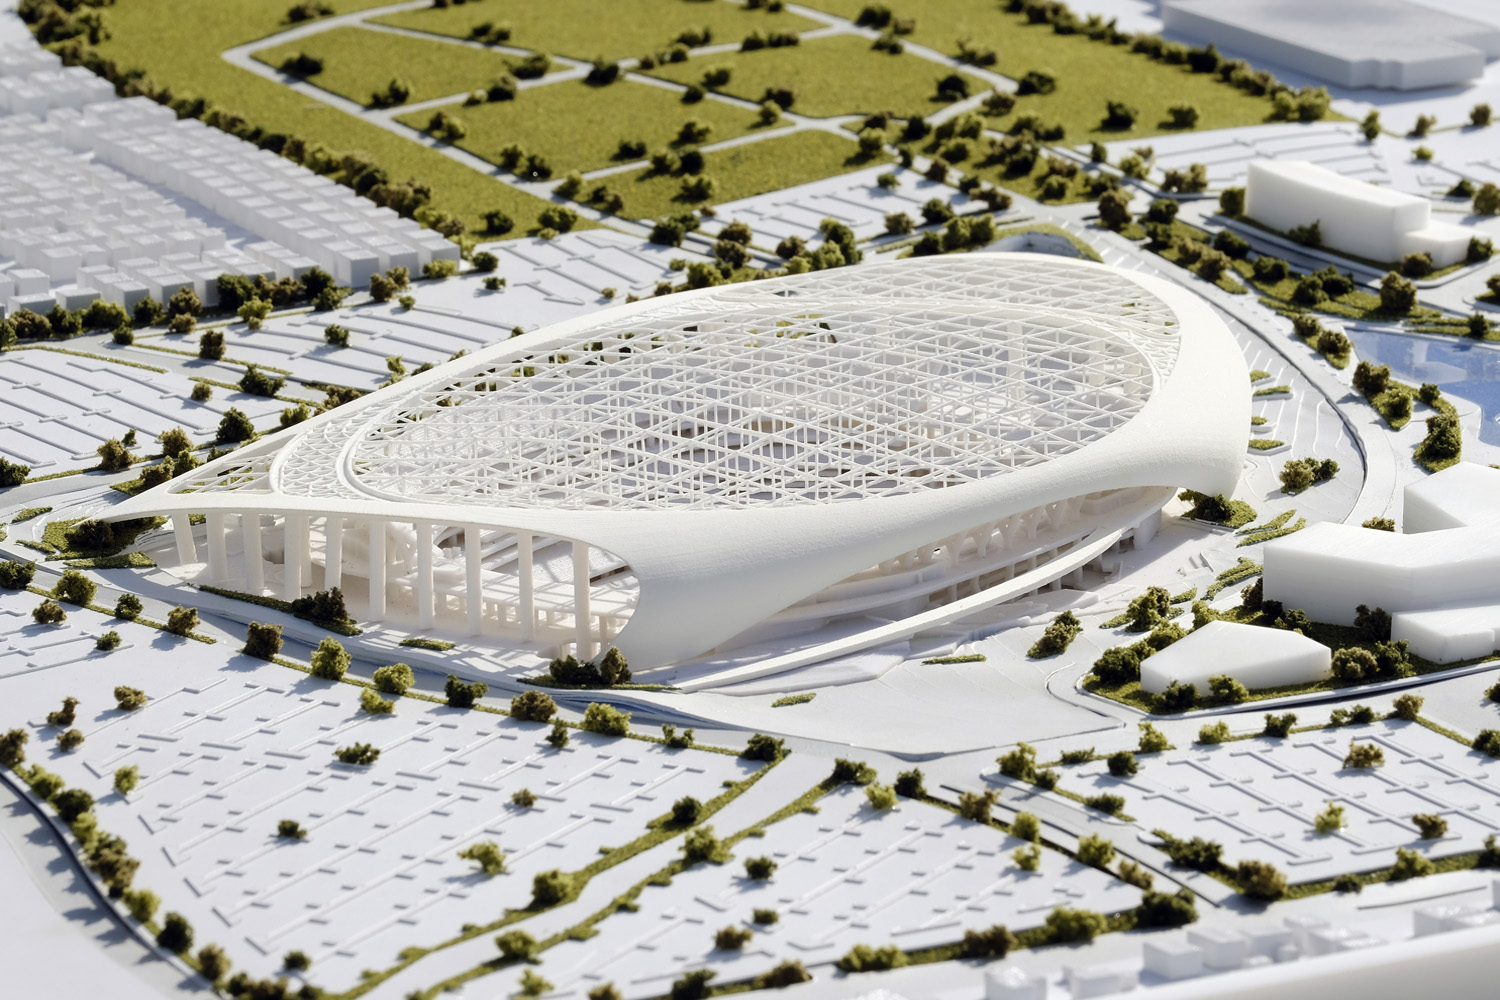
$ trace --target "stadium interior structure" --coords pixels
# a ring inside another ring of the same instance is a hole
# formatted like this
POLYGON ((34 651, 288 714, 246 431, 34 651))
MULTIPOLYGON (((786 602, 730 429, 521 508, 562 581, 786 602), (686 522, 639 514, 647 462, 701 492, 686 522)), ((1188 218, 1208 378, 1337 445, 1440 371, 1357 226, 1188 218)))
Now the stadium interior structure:
POLYGON ((959 258, 909 259, 693 291, 619 307, 506 341, 397 383, 255 443, 109 509, 106 517, 170 516, 179 575, 224 588, 289 600, 338 585, 360 621, 586 658, 616 644, 638 665, 667 665, 763 638, 816 633, 847 619, 919 620, 1081 581, 1084 568, 1107 569, 1109 551, 1148 539, 1177 487, 1232 494, 1242 464, 1249 409, 1245 365, 1232 336, 1205 302, 1167 282, 1086 262, 1025 254, 974 254, 959 258))

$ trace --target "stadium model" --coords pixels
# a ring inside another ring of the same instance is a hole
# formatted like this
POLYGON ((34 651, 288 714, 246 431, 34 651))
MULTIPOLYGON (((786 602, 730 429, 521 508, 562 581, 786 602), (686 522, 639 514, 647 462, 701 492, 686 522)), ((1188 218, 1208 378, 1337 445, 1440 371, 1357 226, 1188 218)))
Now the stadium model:
POLYGON ((614 644, 639 664, 671 664, 755 636, 812 632, 845 615, 927 620, 1009 600, 1106 565, 1110 549, 1148 539, 1176 487, 1229 494, 1237 483, 1249 417, 1243 359, 1226 327, 1200 299, 1162 281, 1080 261, 1007 254, 944 260, 912 259, 698 291, 622 307, 525 335, 402 381, 110 509, 110 519, 170 514, 182 568, 201 581, 290 598, 338 585, 361 617, 493 637, 587 658, 614 644))

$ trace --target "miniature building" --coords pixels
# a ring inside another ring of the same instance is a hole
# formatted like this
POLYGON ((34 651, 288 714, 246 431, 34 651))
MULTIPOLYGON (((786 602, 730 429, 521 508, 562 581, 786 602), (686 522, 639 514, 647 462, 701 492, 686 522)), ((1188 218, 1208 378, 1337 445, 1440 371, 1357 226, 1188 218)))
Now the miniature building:
POLYGON ((1327 647, 1296 632, 1264 628, 1223 621, 1211 621, 1141 663, 1141 688, 1148 693, 1159 694, 1174 681, 1196 685, 1200 691, 1207 691, 1209 678, 1223 673, 1251 688, 1266 688, 1320 680, 1329 676, 1331 656, 1327 647))
POLYGON ((1338 86, 1410 90, 1466 83, 1483 75, 1487 59, 1500 56, 1500 28, 1406 0, 1318 0, 1304 3, 1291 0, 1169 0, 1161 6, 1165 29, 1182 36, 1216 44, 1232 54, 1293 69, 1338 86))
POLYGON ((1410 641, 1413 653, 1439 663, 1486 655, 1500 646, 1500 516, 1492 502, 1500 486, 1500 470, 1472 463, 1460 463, 1406 487, 1404 533, 1390 533, 1341 524, 1320 523, 1265 545, 1264 597, 1304 611, 1315 621, 1352 624, 1358 604, 1391 612, 1393 639, 1410 641))
POLYGON ((1429 253, 1438 269, 1465 260, 1472 230, 1458 225, 1431 222, 1431 204, 1427 199, 1380 187, 1341 175, 1320 165, 1298 161, 1260 160, 1248 163, 1245 215, 1282 233, 1317 221, 1324 246, 1377 262, 1394 263, 1410 253, 1429 253))
POLYGON ((207 582, 293 599, 307 590, 341 585, 356 613, 591 654, 615 644, 635 662, 668 664, 753 636, 812 632, 843 616, 906 617, 984 592, 1005 601, 1098 569, 1110 549, 1150 537, 1176 487, 1230 493, 1239 475, 1248 413, 1243 355, 1209 306, 1175 285, 1090 263, 1024 254, 895 261, 673 295, 596 314, 501 343, 319 416, 110 509, 111 519, 166 513, 175 521, 180 561, 207 582), (203 513, 207 524, 195 534, 188 515, 203 513))

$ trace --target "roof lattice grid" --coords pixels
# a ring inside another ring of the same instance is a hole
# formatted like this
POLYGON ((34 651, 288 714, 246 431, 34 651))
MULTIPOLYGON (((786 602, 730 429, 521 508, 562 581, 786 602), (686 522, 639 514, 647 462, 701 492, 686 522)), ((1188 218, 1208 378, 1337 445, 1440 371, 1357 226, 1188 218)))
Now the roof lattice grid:
POLYGON ((419 388, 388 390, 385 405, 358 405, 308 425, 284 447, 272 471, 273 488, 289 496, 391 500, 520 509, 625 510, 778 506, 839 502, 949 487, 1042 464, 1106 437, 1134 418, 1174 367, 1179 343, 1176 313, 1128 276, 1063 262, 978 255, 974 259, 890 262, 678 296, 601 317, 569 334, 493 348, 457 363, 419 388))
POLYGON ((351 456, 360 487, 389 498, 553 509, 760 506, 836 502, 950 486, 1043 463, 1108 435, 1138 413, 1175 350, 1170 310, 1128 281, 1066 280, 1043 296, 1044 281, 1030 274, 1017 296, 1008 276, 970 267, 953 276, 933 275, 907 289, 881 278, 818 284, 813 294, 788 296, 754 286, 656 308, 582 332, 572 348, 508 360, 427 389, 367 427, 351 456), (1106 332, 1093 316, 1110 303, 1126 322, 1106 332), (1167 341, 1168 351, 1140 349, 1152 339, 1167 341))

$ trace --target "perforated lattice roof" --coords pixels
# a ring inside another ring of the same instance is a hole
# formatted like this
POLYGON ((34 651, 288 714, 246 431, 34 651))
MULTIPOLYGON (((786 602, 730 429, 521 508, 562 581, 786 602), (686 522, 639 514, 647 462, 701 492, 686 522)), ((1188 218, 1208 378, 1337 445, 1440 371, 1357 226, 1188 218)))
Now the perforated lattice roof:
POLYGON ((758 506, 845 501, 946 487, 1043 463, 1107 436, 1137 414, 1177 356, 1176 319, 1168 306, 1122 275, 1047 262, 974 257, 915 268, 911 262, 844 269, 785 281, 740 285, 600 321, 567 346, 467 367, 342 431, 332 422, 300 445, 309 461, 286 461, 282 488, 330 496, 349 491, 411 501, 566 509, 758 506), (339 489, 319 490, 338 438, 356 432, 339 489))

